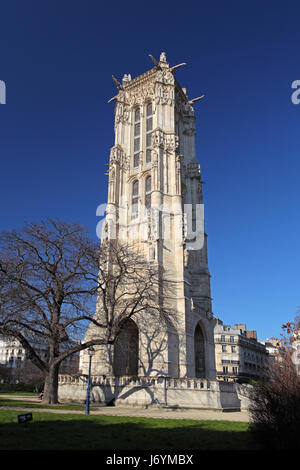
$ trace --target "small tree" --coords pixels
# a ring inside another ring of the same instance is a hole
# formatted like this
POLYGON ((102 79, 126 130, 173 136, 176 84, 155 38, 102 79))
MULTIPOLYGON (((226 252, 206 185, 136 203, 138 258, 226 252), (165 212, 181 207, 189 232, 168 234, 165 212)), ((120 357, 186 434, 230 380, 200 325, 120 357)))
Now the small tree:
POLYGON ((295 357, 295 350, 292 346, 295 340, 298 339, 299 323, 296 321, 282 326, 284 332, 281 343, 285 345, 284 352, 277 356, 276 361, 265 371, 265 380, 254 385, 251 395, 251 404, 250 408, 251 422, 250 428, 255 438, 261 447, 272 449, 297 449, 300 444, 300 437, 299 433, 300 425, 300 378, 297 372, 295 357), (288 339, 285 334, 289 335, 288 339))
POLYGON ((14 230, 0 234, 0 334, 18 339, 27 352, 27 357, 42 371, 45 378, 44 403, 57 403, 58 377, 61 363, 69 356, 94 345, 113 344, 117 339, 123 327, 133 316, 148 315, 156 321, 167 318, 165 311, 159 307, 158 297, 160 293, 160 272, 158 268, 150 264, 132 247, 114 242, 103 243, 101 249, 96 242, 92 241, 84 228, 76 224, 65 223, 55 220, 48 220, 39 224, 28 223, 22 230, 14 230), (72 344, 70 340, 77 338, 83 333, 91 322, 99 330, 98 334, 79 344, 72 344), (47 353, 45 358, 29 339, 33 334, 47 345, 47 353), (95 315, 96 297, 101 305, 101 315, 95 315))

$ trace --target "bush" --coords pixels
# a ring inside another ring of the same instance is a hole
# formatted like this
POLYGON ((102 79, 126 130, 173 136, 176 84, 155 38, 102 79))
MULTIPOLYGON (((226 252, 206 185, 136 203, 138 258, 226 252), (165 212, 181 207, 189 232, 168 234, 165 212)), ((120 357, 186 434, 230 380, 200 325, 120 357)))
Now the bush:
POLYGON ((251 418, 250 430, 254 438, 259 444, 261 448, 268 449, 298 449, 300 446, 300 379, 297 375, 294 367, 289 358, 283 358, 282 362, 274 365, 267 373, 267 380, 253 385, 251 396, 250 414, 251 418))

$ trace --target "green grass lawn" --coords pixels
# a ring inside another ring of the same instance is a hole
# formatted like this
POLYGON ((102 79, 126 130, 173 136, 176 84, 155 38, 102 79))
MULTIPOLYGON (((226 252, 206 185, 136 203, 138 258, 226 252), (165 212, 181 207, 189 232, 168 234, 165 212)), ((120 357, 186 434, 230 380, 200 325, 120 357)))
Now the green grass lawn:
MULTIPOLYGON (((52 409, 56 409, 75 410, 82 411, 85 409, 85 405, 83 403, 82 405, 78 404, 64 404, 50 405, 46 405, 39 403, 30 402, 30 401, 11 399, 5 397, 1 397, 1 394, 0 396, 0 410, 2 406, 11 407, 27 408, 46 409, 44 408, 52 409)), ((93 410, 93 407, 91 405, 90 410, 93 410)))
POLYGON ((36 397, 40 394, 36 393, 30 392, 23 392, 19 391, 15 392, 7 391, 9 392, 0 392, 0 398, 2 394, 3 395, 20 396, 36 397))
POLYGON ((26 430, 23 425, 18 424, 17 416, 21 411, 0 410, 0 450, 156 450, 251 450, 255 447, 251 441, 247 423, 220 421, 204 421, 161 419, 91 415, 56 414, 44 412, 33 412, 33 420, 29 422, 26 430))
MULTIPOLYGON (((251 450, 255 448, 248 429, 248 423, 244 423, 224 421, 203 421, 106 416, 84 415, 85 406, 76 404, 46 405, 30 402, 25 399, 15 400, 0 395, 0 450, 162 450, 251 450), (18 424, 18 415, 23 413, 22 408, 38 409, 33 415, 33 421, 29 422, 26 429, 23 425, 18 424), (40 408, 71 410, 82 411, 82 414, 57 414, 37 411, 40 408), (20 407, 20 411, 4 410, 3 406, 20 407)), ((12 395, 25 395, 20 392, 12 395)))

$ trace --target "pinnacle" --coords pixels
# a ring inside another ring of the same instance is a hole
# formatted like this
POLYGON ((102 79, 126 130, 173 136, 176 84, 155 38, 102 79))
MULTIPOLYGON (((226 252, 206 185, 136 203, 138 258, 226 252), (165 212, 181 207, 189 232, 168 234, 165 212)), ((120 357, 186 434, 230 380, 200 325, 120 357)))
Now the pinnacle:
POLYGON ((165 52, 161 52, 160 57, 160 62, 167 63, 166 57, 166 53, 165 52))

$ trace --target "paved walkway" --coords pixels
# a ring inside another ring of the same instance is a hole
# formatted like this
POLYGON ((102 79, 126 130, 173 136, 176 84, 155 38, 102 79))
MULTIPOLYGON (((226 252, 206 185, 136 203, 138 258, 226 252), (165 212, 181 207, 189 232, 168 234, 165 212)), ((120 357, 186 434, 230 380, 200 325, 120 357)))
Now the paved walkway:
MULTIPOLYGON (((122 416, 137 417, 176 419, 205 420, 223 420, 230 421, 249 422, 250 418, 248 413, 244 411, 239 412, 239 411, 226 412, 209 410, 161 408, 143 408, 119 406, 113 407, 101 406, 96 410, 91 410, 89 414, 94 415, 122 416)), ((43 412, 71 414, 84 414, 84 411, 41 408, 23 408, 28 412, 43 412)), ((25 400, 29 402, 41 404, 40 400, 35 397, 16 396, 6 395, 1 395, 0 397, 18 400, 25 400)), ((16 408, 12 406, 1 407, 1 409, 15 409, 22 410, 22 408, 16 408)), ((90 407, 94 407, 94 403, 91 403, 90 407)))

